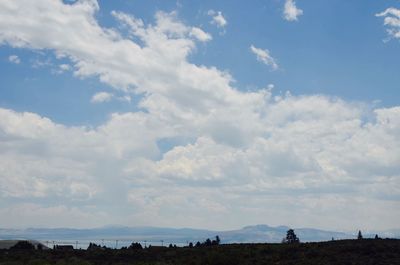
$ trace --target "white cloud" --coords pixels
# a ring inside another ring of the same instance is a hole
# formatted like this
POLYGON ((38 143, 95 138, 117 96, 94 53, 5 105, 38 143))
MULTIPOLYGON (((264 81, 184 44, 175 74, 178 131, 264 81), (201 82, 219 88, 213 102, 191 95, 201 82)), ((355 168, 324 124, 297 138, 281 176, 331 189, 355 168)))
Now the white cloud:
POLYGON ((60 64, 59 67, 60 70, 64 72, 65 71, 69 71, 71 69, 70 65, 66 64, 60 64))
POLYGON ((71 66, 68 64, 61 64, 56 68, 51 70, 52 73, 57 74, 61 74, 67 71, 70 71, 71 70, 71 66))
POLYGON ((391 37, 399 39, 400 37, 400 10, 395 8, 391 7, 380 13, 376 14, 377 17, 384 17, 384 25, 388 27, 387 31, 390 37, 391 37))
POLYGON ((296 7, 296 4, 294 0, 286 0, 284 7, 284 10, 283 15, 285 20, 290 21, 297 21, 299 16, 303 15, 303 10, 296 7))
MULTIPOLYGON (((125 36, 116 30, 102 27, 97 23, 95 14, 99 8, 96 1, 81 1, 68 5, 52 0, 22 1, 0 0, 0 42, 14 47, 54 51, 58 59, 69 60, 75 75, 80 78, 95 77, 116 89, 112 97, 129 99, 138 93, 142 95, 135 111, 111 114, 104 123, 94 127, 67 126, 33 113, 0 109, 0 196, 7 207, 0 210, 2 227, 27 217, 32 225, 87 225, 113 223, 144 225, 160 225, 189 226, 227 229, 251 223, 263 223, 347 229, 370 228, 380 229, 396 226, 399 218, 400 107, 369 109, 373 107, 323 96, 292 96, 288 94, 275 98, 270 88, 247 93, 236 89, 229 74, 214 67, 200 66, 189 62, 188 55, 195 51, 198 37, 192 35, 192 27, 181 22, 175 13, 157 12, 154 23, 146 24, 140 19, 125 13, 113 12, 113 16, 130 32, 125 36), (38 205, 25 204, 33 200, 42 202, 38 205)), ((278 67, 267 51, 251 46, 258 59, 274 68, 278 67)))
POLYGON ((256 55, 257 60, 269 66, 274 70, 277 70, 279 67, 275 60, 270 54, 270 53, 267 49, 263 50, 264 49, 256 48, 255 46, 251 45, 250 48, 251 52, 256 55))
POLYGON ((19 64, 21 62, 20 58, 16 55, 10 55, 8 58, 9 62, 16 64, 19 64))
POLYGON ((205 32, 199 28, 195 27, 194 26, 191 30, 190 35, 196 37, 199 41, 206 42, 212 40, 212 36, 209 34, 205 32))
POLYGON ((212 19, 211 23, 216 25, 217 27, 221 28, 225 28, 225 27, 228 23, 224 16, 223 16, 221 11, 217 11, 217 12, 213 10, 209 10, 207 13, 208 15, 212 17, 212 19))
POLYGON ((340 209, 342 216, 362 212, 367 205, 379 205, 379 208, 369 209, 369 214, 393 213, 393 217, 380 221, 357 222, 357 226, 363 227, 394 226, 398 211, 392 211, 400 206, 396 198, 399 194, 398 175, 400 156, 399 122, 400 108, 378 109, 371 114, 375 121, 366 123, 360 121, 365 113, 364 107, 320 96, 297 97, 287 96, 276 102, 270 94, 255 94, 260 101, 242 102, 241 106, 216 106, 215 115, 201 115, 194 121, 196 129, 185 123, 183 127, 177 116, 174 124, 162 116, 166 112, 113 114, 105 124, 93 129, 77 127, 66 127, 34 114, 1 110, 0 137, 0 169, 0 187, 3 198, 14 197, 23 198, 56 196, 62 198, 91 202, 97 198, 112 196, 122 205, 128 202, 135 210, 131 220, 141 220, 143 225, 152 216, 165 220, 160 225, 187 225, 188 220, 174 217, 190 210, 196 204, 196 212, 191 212, 190 225, 211 227, 221 221, 218 212, 230 217, 232 227, 249 222, 262 222, 256 216, 266 217, 275 211, 282 219, 270 220, 279 225, 286 213, 279 207, 286 207, 293 214, 311 219, 309 225, 319 226, 323 222, 329 227, 335 226, 338 220, 343 227, 351 229, 354 224, 342 222, 333 209, 340 209), (191 143, 182 142, 166 153, 157 147, 158 140, 186 137, 196 139, 191 143), (243 218, 240 210, 258 209, 257 214, 243 218), (335 196, 346 199, 342 201, 332 201, 335 196), (261 205, 272 204, 267 212, 261 205), (297 206, 299 200, 303 202, 302 208, 297 206), (324 205, 323 210, 314 205, 324 205), (323 217, 315 218, 323 212, 323 217))
MULTIPOLYGON (((242 133, 234 133, 230 142, 219 137, 210 125, 215 126, 210 116, 196 133, 190 133, 196 139, 194 143, 182 144, 163 154, 161 159, 157 158, 160 153, 156 145, 156 140, 189 133, 171 127, 173 124, 160 123, 155 115, 135 114, 113 115, 106 124, 92 130, 62 126, 33 114, 21 114, 5 110, 1 111, 2 177, 1 187, 3 196, 23 197, 65 196, 78 199, 102 196, 111 186, 127 185, 128 203, 133 203, 136 213, 133 218, 138 218, 145 223, 146 218, 163 216, 167 226, 177 220, 165 215, 165 208, 173 212, 188 211, 194 203, 198 204, 191 224, 198 226, 211 226, 220 219, 214 213, 223 211, 235 220, 241 220, 235 211, 237 204, 247 210, 254 208, 267 215, 275 211, 284 217, 284 212, 280 207, 292 207, 291 212, 299 216, 303 214, 296 205, 301 200, 311 224, 318 225, 322 220, 334 226, 329 220, 339 221, 343 227, 351 227, 330 211, 338 208, 343 215, 361 214, 366 205, 380 205, 374 213, 379 214, 393 210, 399 206, 395 196, 399 196, 398 175, 400 141, 397 136, 400 131, 400 108, 378 109, 373 114, 375 122, 362 124, 363 107, 337 100, 321 97, 284 97, 278 102, 266 94, 265 105, 260 102, 255 106, 245 104, 238 109, 247 112, 232 121, 241 124, 242 133), (267 203, 275 203, 268 212, 258 207, 267 203), (252 118, 249 108, 254 108, 255 113, 264 113, 262 117, 252 118), (238 147, 234 142, 242 142, 241 138, 250 139, 247 144, 238 147), (246 126, 253 130, 262 127, 254 134, 245 131, 246 126), (282 194, 282 196, 264 197, 259 194, 282 194), (331 201, 338 195, 343 201, 331 201), (212 221, 201 217, 213 215, 212 221), (316 218, 321 211, 325 217, 316 218), (214 190, 217 185, 222 190, 218 192, 214 190), (323 211, 315 205, 324 205, 323 211), (154 152, 147 153, 152 145, 154 152), (201 204, 204 197, 209 202, 201 204), (143 190, 147 196, 140 195, 143 190)), ((367 217, 368 223, 358 222, 359 226, 393 226, 389 219, 373 223, 367 217)), ((218 115, 225 126, 231 126, 228 118, 220 108, 218 115)), ((241 222, 259 222, 262 220, 251 216, 241 222)), ((231 106, 226 112, 236 111, 231 106)), ((182 219, 178 221, 183 225, 187 220, 182 219)))
POLYGON ((93 95, 91 99, 91 102, 94 103, 101 103, 110 101, 114 96, 112 93, 105 92, 103 91, 104 92, 99 92, 93 95))
MULTIPOLYGON (((44 68, 48 67, 49 68, 53 67, 53 65, 51 59, 47 58, 43 59, 41 58, 39 59, 40 58, 33 60, 31 64, 32 68, 38 69, 40 68, 44 68)), ((57 73, 61 70, 59 69, 55 69, 53 68, 52 71, 53 73, 57 73)))
POLYGON ((132 100, 130 95, 117 96, 112 93, 102 91, 97 93, 92 96, 91 101, 93 103, 99 103, 108 102, 112 100, 113 99, 115 99, 121 102, 128 102, 128 104, 132 100))

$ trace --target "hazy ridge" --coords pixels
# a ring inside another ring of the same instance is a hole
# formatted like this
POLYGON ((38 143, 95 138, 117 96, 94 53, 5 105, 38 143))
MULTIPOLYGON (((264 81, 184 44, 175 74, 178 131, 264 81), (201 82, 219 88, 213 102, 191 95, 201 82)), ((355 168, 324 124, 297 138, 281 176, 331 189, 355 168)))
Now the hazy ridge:
MULTIPOLYGON (((53 240, 89 240, 112 239, 122 239, 136 241, 160 241, 180 243, 203 241, 207 238, 212 238, 218 235, 222 238, 222 243, 261 243, 265 242, 274 243, 280 242, 285 235, 289 227, 285 226, 274 227, 266 225, 256 225, 252 226, 247 226, 237 230, 221 231, 201 229, 181 228, 141 227, 109 226, 99 228, 87 229, 55 228, 38 228, 16 229, 0 229, 0 239, 20 239, 53 240)), ((302 242, 310 242, 327 241, 333 239, 351 239, 355 238, 356 231, 352 234, 343 232, 331 231, 309 228, 295 228, 296 233, 302 242)), ((394 229, 385 231, 364 233, 364 238, 373 237, 376 233, 381 237, 400 238, 400 229, 394 229)))

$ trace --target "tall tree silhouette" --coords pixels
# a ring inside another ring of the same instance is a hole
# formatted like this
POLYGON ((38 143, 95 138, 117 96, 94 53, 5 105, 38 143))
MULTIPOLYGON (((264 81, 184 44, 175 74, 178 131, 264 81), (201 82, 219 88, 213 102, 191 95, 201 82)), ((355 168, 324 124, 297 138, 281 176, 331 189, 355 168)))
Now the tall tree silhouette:
POLYGON ((359 240, 363 239, 363 237, 361 231, 362 230, 359 230, 357 238, 359 240))
POLYGON ((300 241, 296 234, 295 233, 293 229, 289 229, 287 232, 286 239, 283 241, 290 244, 296 243, 299 243, 300 241))
POLYGON ((221 241, 219 236, 217 234, 216 239, 217 245, 219 245, 221 241))

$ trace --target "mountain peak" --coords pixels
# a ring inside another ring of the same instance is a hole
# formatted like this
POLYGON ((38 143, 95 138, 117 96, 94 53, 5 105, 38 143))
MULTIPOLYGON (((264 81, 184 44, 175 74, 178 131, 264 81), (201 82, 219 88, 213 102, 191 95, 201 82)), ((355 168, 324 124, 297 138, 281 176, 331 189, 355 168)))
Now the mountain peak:
POLYGON ((243 227, 243 230, 249 230, 262 231, 266 231, 270 229, 271 229, 271 227, 267 225, 263 224, 257 224, 259 225, 255 225, 247 226, 243 227))

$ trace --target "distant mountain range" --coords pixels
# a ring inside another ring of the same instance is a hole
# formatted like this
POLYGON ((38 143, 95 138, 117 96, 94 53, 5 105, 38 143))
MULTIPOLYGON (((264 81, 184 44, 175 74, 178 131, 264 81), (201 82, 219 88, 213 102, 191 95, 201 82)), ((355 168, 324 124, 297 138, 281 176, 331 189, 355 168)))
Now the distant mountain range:
MULTIPOLYGON (((174 228, 142 227, 109 226, 100 228, 86 229, 54 228, 0 229, 0 240, 15 239, 57 240, 114 240, 118 239, 123 240, 157 242, 163 241, 166 242, 181 243, 203 241, 208 238, 214 238, 218 234, 222 243, 278 243, 284 238, 289 227, 285 226, 272 227, 267 225, 256 225, 254 226, 247 226, 237 230, 223 231, 215 231, 209 230, 184 228, 180 229, 174 228)), ((356 237, 356 231, 352 234, 340 232, 330 231, 308 228, 294 228, 295 232, 302 242, 306 242, 327 241, 333 239, 351 239, 356 237)), ((376 233, 381 237, 400 238, 400 229, 369 233, 365 233, 363 237, 374 237, 376 233)))

